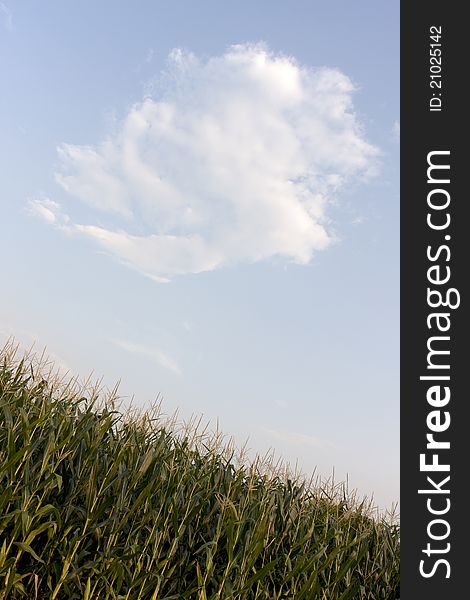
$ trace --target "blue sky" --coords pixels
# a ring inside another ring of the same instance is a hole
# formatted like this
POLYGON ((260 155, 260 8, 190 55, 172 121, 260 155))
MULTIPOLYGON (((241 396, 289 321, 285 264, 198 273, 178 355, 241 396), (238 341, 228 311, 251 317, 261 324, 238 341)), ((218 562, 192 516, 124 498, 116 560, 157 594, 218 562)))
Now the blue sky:
POLYGON ((263 454, 270 448, 308 474, 348 478, 351 486, 386 508, 399 497, 399 2, 264 2, 67 2, 0 1, 0 122, 1 208, 0 239, 3 291, 0 297, 0 327, 2 338, 12 334, 24 345, 46 346, 59 363, 84 376, 92 371, 110 386, 121 379, 121 392, 143 406, 161 393, 167 414, 178 408, 182 418, 200 414, 240 442, 263 454))

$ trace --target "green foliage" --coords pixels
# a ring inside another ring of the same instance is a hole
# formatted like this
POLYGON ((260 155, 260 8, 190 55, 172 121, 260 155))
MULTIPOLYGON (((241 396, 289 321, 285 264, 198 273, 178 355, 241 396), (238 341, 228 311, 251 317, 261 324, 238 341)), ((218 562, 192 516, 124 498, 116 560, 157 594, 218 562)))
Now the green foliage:
POLYGON ((256 464, 236 467, 227 455, 215 446, 196 444, 189 434, 176 434, 157 418, 125 416, 114 410, 111 402, 101 402, 99 409, 97 395, 82 396, 71 386, 40 375, 30 361, 16 362, 8 350, 2 351, 0 369, 0 599, 167 600, 174 599, 217 600, 229 599, 364 600, 395 599, 399 597, 399 528, 388 521, 371 517, 366 506, 343 496, 328 497, 328 493, 297 478, 263 473, 256 464))

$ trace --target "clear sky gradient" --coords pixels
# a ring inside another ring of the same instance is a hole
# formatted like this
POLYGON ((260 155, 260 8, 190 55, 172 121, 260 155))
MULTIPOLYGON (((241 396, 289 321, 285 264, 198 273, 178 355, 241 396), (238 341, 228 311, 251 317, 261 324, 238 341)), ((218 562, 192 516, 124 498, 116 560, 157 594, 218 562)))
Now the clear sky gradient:
POLYGON ((161 393, 165 413, 178 409, 182 418, 200 414, 240 442, 263 454, 270 448, 305 472, 344 479, 386 509, 399 495, 399 3, 373 0, 317 2, 313 1, 116 1, 0 1, 0 245, 1 259, 0 329, 3 340, 11 334, 25 346, 35 341, 74 373, 102 375, 109 386, 121 379, 120 392, 144 406, 161 393))

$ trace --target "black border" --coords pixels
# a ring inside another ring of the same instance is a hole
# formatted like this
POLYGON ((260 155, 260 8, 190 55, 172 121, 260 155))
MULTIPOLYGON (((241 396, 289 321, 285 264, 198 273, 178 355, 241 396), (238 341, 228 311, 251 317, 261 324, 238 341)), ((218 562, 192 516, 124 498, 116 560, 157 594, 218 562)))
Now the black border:
POLYGON ((468 34, 465 30, 465 21, 460 3, 430 1, 423 3, 401 3, 400 91, 401 95, 401 252, 400 260, 401 344, 401 498, 400 505, 401 539, 401 600, 447 600, 464 598, 468 586, 468 557, 466 539, 470 529, 464 512, 467 507, 467 457, 469 453, 466 442, 470 437, 468 411, 470 400, 465 388, 468 348, 468 324, 464 312, 466 307, 469 251, 466 242, 466 215, 470 197, 465 187, 467 173, 465 140, 467 125, 464 103, 469 104, 464 91, 467 75, 466 63, 468 34), (450 547, 449 553, 436 556, 446 558, 450 565, 450 577, 446 578, 446 568, 441 565, 432 577, 424 578, 419 571, 420 560, 427 558, 427 569, 431 562, 422 551, 428 541, 426 528, 432 517, 426 507, 427 496, 418 494, 418 489, 426 488, 426 474, 419 471, 419 455, 426 451, 426 416, 431 409, 425 398, 429 382, 420 381, 420 376, 427 374, 427 340, 431 334, 426 323, 427 314, 432 311, 427 304, 427 270, 430 265, 426 253, 427 245, 435 247, 443 242, 444 232, 432 231, 427 225, 427 153, 435 150, 450 150, 450 184, 446 186, 451 196, 451 225, 445 233, 451 235, 451 257, 449 263, 451 270, 451 286, 459 290, 461 298, 460 308, 449 310, 452 323, 449 333, 450 371, 435 374, 450 374, 451 399, 447 408, 451 417, 450 427, 442 438, 450 440, 450 448, 445 455, 450 462, 450 492, 451 508, 445 516, 451 528, 448 540, 450 547), (430 89, 430 29, 433 25, 442 27, 442 110, 430 112, 429 100, 435 90, 430 89))

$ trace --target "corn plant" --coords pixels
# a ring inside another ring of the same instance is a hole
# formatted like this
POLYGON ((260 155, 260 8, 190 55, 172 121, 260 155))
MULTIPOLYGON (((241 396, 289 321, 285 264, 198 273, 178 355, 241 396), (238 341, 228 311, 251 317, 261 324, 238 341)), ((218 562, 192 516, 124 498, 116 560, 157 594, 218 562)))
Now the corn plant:
POLYGON ((187 429, 180 433, 156 411, 133 416, 116 410, 114 401, 101 398, 96 389, 86 391, 39 368, 31 357, 18 361, 11 345, 2 349, 0 367, 0 599, 57 600, 175 600, 179 599, 212 600, 237 599, 256 600, 382 600, 399 598, 399 526, 389 519, 373 516, 366 501, 358 502, 339 487, 332 489, 262 466, 262 460, 245 464, 233 460, 233 453, 187 429))

